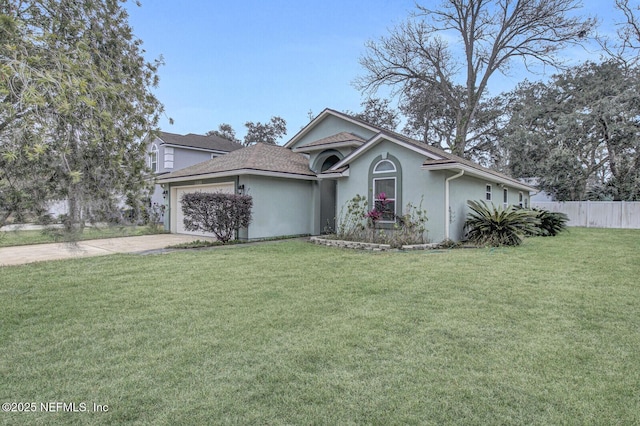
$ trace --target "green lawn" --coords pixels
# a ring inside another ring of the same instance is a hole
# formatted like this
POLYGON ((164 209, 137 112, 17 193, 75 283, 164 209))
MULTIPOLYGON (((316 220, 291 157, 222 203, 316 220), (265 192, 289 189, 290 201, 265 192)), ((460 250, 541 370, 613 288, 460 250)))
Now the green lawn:
POLYGON ((386 253, 354 252, 293 241, 146 256, 120 255, 0 268, 0 402, 37 402, 85 403, 90 412, 94 403, 108 406, 108 413, 0 413, 0 424, 294 424, 522 424, 580 424, 623 425, 640 424, 640 231, 573 229, 557 238, 532 238, 518 248, 386 253))

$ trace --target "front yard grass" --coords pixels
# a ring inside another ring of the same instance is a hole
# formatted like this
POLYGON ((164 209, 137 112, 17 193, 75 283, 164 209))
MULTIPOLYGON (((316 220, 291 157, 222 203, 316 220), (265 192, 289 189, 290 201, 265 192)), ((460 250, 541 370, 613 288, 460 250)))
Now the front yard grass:
POLYGON ((108 405, 108 412, 0 413, 0 424, 390 424, 552 424, 640 424, 640 230, 573 229, 555 238, 534 238, 515 248, 387 253, 370 253, 329 248, 298 241, 147 256, 119 255, 0 268, 0 402, 67 402, 108 405))

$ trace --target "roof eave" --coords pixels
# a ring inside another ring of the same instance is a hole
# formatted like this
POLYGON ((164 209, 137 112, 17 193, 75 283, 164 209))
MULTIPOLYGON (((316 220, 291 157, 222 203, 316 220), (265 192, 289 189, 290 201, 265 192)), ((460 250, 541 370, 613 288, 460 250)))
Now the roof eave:
POLYGON ((338 178, 349 177, 350 173, 350 169, 348 167, 347 169, 341 172, 325 173, 327 172, 318 174, 318 179, 334 179, 338 178))
POLYGON ((323 144, 312 145, 310 146, 307 145, 292 149, 293 152, 311 152, 324 150, 328 148, 343 148, 341 147, 357 148, 364 144, 364 142, 350 141, 346 141, 344 142, 330 142, 323 144))
POLYGON ((184 176, 180 176, 171 178, 158 179, 157 182, 161 184, 168 183, 185 182, 195 180, 213 179, 216 178, 243 175, 253 175, 275 177, 291 179, 316 181, 318 179, 316 175, 309 175, 296 173, 278 172, 265 170, 249 169, 237 169, 235 170, 223 171, 219 172, 196 174, 184 176))
POLYGON ((454 163, 445 163, 429 165, 422 165, 420 169, 429 171, 448 170, 457 171, 464 170, 465 174, 468 175, 485 179, 490 181, 504 184, 517 189, 529 192, 535 192, 537 189, 510 179, 477 169, 461 163, 456 162, 454 163))
POLYGON ((384 140, 392 142, 432 159, 439 160, 443 158, 433 153, 428 150, 406 142, 387 134, 380 132, 373 137, 344 158, 330 169, 339 169, 347 165, 359 157, 373 147, 384 140))

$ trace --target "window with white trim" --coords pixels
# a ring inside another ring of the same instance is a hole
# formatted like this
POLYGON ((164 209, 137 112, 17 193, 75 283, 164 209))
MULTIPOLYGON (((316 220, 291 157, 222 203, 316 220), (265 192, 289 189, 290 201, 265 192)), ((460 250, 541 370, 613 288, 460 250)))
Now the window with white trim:
POLYGON ((505 188, 503 190, 503 206, 506 208, 508 205, 508 190, 509 189, 505 188))
POLYGON ((394 222, 396 215, 396 185, 397 181, 395 177, 389 178, 373 178, 374 200, 374 206, 376 210, 382 213, 381 222, 394 222))
POLYGON ((164 168, 167 169, 172 169, 174 166, 174 148, 172 147, 165 147, 164 152, 164 168))
POLYGON ((153 144, 151 150, 149 154, 149 167, 153 173, 158 172, 158 149, 157 145, 153 144))
POLYGON ((389 160, 384 159, 384 160, 379 161, 375 166, 373 170, 373 173, 379 174, 380 173, 388 173, 395 172, 397 171, 394 163, 389 160))
POLYGON ((485 193, 485 197, 486 201, 491 201, 492 199, 492 185, 488 184, 486 186, 485 193))
POLYGON ((519 192, 519 207, 524 207, 524 196, 522 192, 519 192))
POLYGON ((372 161, 369 167, 368 210, 371 212, 376 211, 382 215, 376 221, 384 228, 390 228, 395 222, 402 209, 402 166, 399 160, 391 154, 387 152, 383 152, 372 161))

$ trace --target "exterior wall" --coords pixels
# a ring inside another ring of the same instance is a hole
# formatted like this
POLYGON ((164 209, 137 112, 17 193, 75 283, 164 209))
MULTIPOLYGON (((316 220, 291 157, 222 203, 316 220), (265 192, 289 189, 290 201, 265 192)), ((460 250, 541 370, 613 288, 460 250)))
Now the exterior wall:
POLYGON ((183 147, 168 147, 159 139, 155 139, 152 143, 148 143, 146 148, 147 158, 147 165, 149 165, 149 155, 154 144, 158 147, 158 164, 156 174, 168 173, 211 159, 211 152, 209 151, 194 149, 183 147))
POLYGON ((164 158, 166 158, 166 150, 168 147, 163 146, 163 150, 161 156, 160 163, 163 167, 162 172, 171 172, 211 159, 211 152, 207 151, 201 151, 193 149, 174 147, 174 161, 173 168, 164 168, 164 158))
MULTIPOLYGON (((463 175, 459 178, 450 181, 450 203, 451 207, 450 228, 450 238, 457 241, 464 237, 464 223, 469 210, 467 203, 470 200, 485 201, 489 204, 493 203, 496 206, 503 206, 503 190, 506 188, 508 192, 507 205, 519 205, 519 194, 522 192, 523 196, 523 205, 530 206, 529 194, 509 186, 499 184, 490 180, 463 175), (486 201, 486 186, 491 184, 492 190, 492 201, 486 201)), ((448 178, 456 173, 450 172, 446 172, 448 178)))
POLYGON ((293 148, 297 147, 343 132, 347 132, 355 134, 367 140, 375 135, 375 132, 370 131, 358 125, 332 115, 329 115, 306 134, 294 145, 289 148, 293 148))
POLYGON ((338 179, 337 200, 338 220, 345 204, 356 195, 364 195, 371 201, 374 194, 369 172, 370 168, 377 157, 386 153, 398 159, 402 168, 402 182, 398 182, 397 192, 401 200, 396 209, 399 214, 404 213, 407 204, 411 203, 415 206, 421 206, 427 213, 428 220, 426 224, 427 232, 426 238, 431 241, 438 242, 444 238, 444 212, 442 206, 444 202, 444 173, 423 171, 421 167, 425 157, 413 151, 389 142, 381 142, 351 163, 349 167, 349 177, 338 179))
POLYGON ((247 230, 241 233, 240 238, 255 239, 291 235, 310 234, 314 233, 313 222, 315 211, 314 195, 316 182, 312 181, 278 178, 262 176, 243 176, 239 176, 239 184, 245 186, 245 194, 253 196, 253 204, 252 221, 247 230))
MULTIPOLYGON (((368 200, 372 200, 373 194, 372 180, 370 170, 371 164, 384 154, 395 157, 401 164, 401 181, 397 189, 400 202, 397 209, 398 214, 404 213, 409 202, 427 211, 428 220, 426 224, 428 241, 439 242, 445 239, 445 220, 450 220, 449 231, 449 239, 460 240, 464 235, 464 224, 468 210, 467 200, 484 200, 486 184, 491 184, 493 203, 501 205, 503 200, 503 189, 497 183, 470 176, 464 176, 450 181, 450 213, 445 207, 445 180, 458 173, 450 171, 426 171, 421 169, 425 156, 390 142, 381 142, 351 163, 349 167, 349 177, 338 179, 337 202, 338 220, 342 210, 348 201, 358 194, 366 196, 368 200)), ((508 186, 508 204, 519 204, 519 190, 508 186)), ((529 195, 523 192, 523 199, 529 206, 529 195)))

